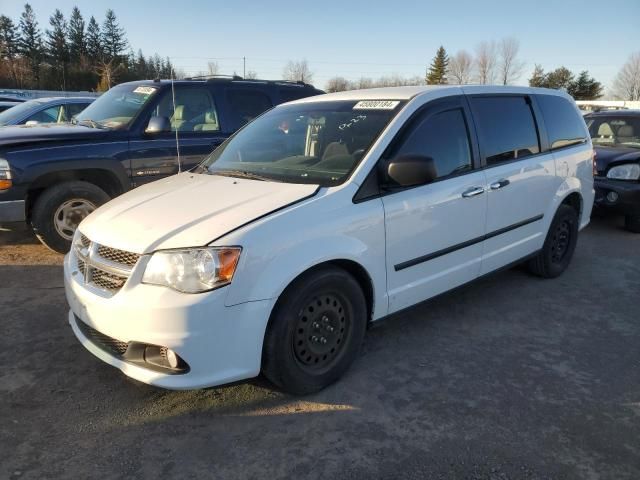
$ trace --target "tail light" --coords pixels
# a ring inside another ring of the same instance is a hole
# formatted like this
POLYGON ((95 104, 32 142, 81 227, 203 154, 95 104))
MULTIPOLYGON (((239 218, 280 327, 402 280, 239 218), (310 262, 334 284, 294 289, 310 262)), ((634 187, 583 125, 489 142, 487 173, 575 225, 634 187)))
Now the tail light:
POLYGON ((592 172, 594 177, 597 176, 597 160, 596 162, 597 156, 597 152, 594 150, 592 150, 592 172))

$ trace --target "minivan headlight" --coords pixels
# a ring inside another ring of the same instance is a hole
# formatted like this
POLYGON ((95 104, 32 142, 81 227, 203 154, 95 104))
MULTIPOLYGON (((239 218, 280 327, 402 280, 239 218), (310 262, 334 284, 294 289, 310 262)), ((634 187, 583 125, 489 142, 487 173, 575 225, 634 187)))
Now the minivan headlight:
POLYGON ((181 250, 159 251, 153 254, 146 267, 143 277, 142 282, 148 284, 167 286, 178 291, 186 293, 198 293, 214 289, 231 283, 241 252, 241 247, 205 247, 181 250))
POLYGON ((640 164, 625 164, 621 165, 615 166, 609 170, 607 174, 607 178, 615 179, 628 180, 638 180, 640 177, 640 164))

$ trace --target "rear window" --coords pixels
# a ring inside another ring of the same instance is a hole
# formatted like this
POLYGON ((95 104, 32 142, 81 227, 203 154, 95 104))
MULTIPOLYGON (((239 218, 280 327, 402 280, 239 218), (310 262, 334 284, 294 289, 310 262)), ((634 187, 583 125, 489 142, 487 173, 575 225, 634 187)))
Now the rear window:
POLYGON ((536 99, 541 110, 552 150, 573 145, 584 143, 587 138, 587 133, 585 124, 583 119, 569 100, 562 97, 550 95, 538 95, 536 99))
POLYGON ((530 156, 540 152, 537 129, 531 108, 527 98, 518 96, 487 96, 485 97, 471 97, 470 100, 479 137, 484 156, 488 165, 493 165, 530 156))
POLYGON ((244 125, 273 106, 270 98, 264 93, 256 90, 230 89, 227 92, 227 99, 233 114, 240 125, 244 125))

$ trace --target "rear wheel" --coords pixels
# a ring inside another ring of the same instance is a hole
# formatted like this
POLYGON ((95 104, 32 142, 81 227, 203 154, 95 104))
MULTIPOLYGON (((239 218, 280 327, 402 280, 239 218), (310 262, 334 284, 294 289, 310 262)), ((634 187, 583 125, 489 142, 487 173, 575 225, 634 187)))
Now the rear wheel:
POLYGON ((284 391, 294 394, 308 394, 319 390, 334 382, 345 372, 356 357, 366 329, 367 309, 363 292, 354 278, 345 271, 336 267, 323 267, 304 274, 291 284, 282 295, 272 314, 263 349, 263 372, 269 380, 284 391))
POLYGON ((578 230, 578 214, 574 208, 568 205, 562 204, 558 209, 551 224, 542 249, 529 263, 529 269, 536 275, 546 278, 554 278, 562 274, 568 266, 574 253, 577 242, 578 230))
POLYGON ((82 181, 71 181, 52 186, 43 192, 37 199, 32 211, 31 222, 34 232, 43 244, 56 252, 65 253, 69 251, 74 232, 81 221, 99 206, 107 202, 110 198, 105 192, 98 187, 90 183, 82 181))
POLYGON ((626 215, 625 218, 625 228, 629 231, 635 233, 640 233, 640 215, 626 215))

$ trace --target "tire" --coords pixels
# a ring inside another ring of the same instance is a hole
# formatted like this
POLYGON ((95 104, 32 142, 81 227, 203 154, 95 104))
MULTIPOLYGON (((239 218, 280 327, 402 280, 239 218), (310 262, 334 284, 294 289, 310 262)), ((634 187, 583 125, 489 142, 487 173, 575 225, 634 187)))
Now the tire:
POLYGON ((528 265, 531 272, 543 278, 555 278, 562 274, 568 266, 573 256, 577 242, 579 221, 578 214, 574 208, 568 205, 562 204, 558 209, 549 228, 543 247, 537 255, 537 256, 530 260, 528 265))
POLYGON ((357 356, 365 334, 367 321, 367 307, 364 295, 357 281, 343 269, 327 266, 310 271, 302 275, 291 284, 280 297, 272 313, 264 341, 262 371, 266 378, 282 390, 291 394, 302 395, 318 391, 339 379, 345 372, 357 356))
POLYGON ((625 229, 631 232, 636 233, 640 233, 640 215, 626 215, 625 218, 625 229))
POLYGON ((31 222, 34 232, 40 241, 51 250, 61 253, 69 252, 73 232, 82 219, 86 217, 89 213, 111 199, 108 194, 98 187, 90 183, 82 181, 70 181, 55 185, 45 190, 37 199, 34 205, 31 216, 31 222), (65 219, 65 226, 60 225, 64 222, 60 219, 65 219))

